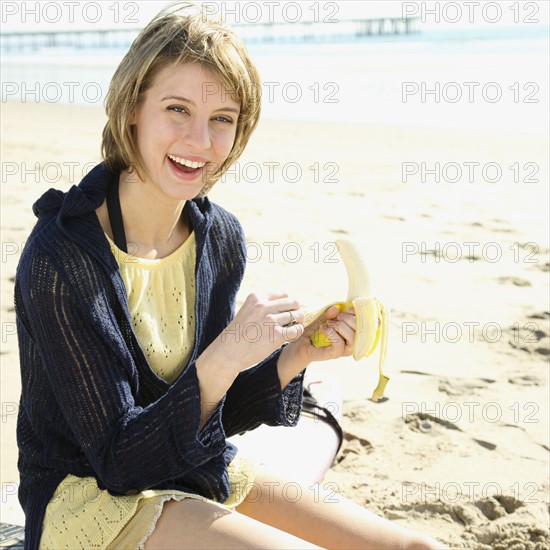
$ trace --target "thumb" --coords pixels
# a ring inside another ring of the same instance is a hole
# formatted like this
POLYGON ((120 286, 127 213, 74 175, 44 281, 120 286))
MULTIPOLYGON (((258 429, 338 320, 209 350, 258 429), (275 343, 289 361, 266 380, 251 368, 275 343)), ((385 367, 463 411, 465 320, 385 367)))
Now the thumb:
POLYGON ((330 307, 318 318, 322 322, 326 320, 330 320, 334 319, 339 315, 340 311, 340 309, 335 305, 334 305, 330 307))
POLYGON ((309 337, 318 329, 324 325, 326 321, 332 320, 336 318, 340 311, 337 305, 333 305, 321 312, 322 313, 317 312, 317 316, 305 326, 306 332, 309 337))

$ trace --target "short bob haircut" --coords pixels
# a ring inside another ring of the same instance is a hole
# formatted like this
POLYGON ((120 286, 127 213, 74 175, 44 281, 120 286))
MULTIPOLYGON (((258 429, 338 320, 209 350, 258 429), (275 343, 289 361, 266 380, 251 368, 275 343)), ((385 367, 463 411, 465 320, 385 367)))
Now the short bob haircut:
POLYGON ((141 178, 146 172, 143 161, 138 151, 133 128, 130 122, 135 106, 143 100, 155 77, 163 69, 185 63, 197 63, 217 77, 234 101, 240 105, 235 141, 228 157, 214 172, 205 183, 200 195, 204 195, 240 156, 258 123, 261 109, 261 81, 257 71, 240 39, 220 21, 207 18, 193 2, 175 2, 160 12, 136 38, 114 74, 105 101, 105 108, 108 119, 102 134, 102 155, 107 166, 116 172, 127 169, 135 170, 141 178), (190 13, 179 14, 182 10, 190 13))

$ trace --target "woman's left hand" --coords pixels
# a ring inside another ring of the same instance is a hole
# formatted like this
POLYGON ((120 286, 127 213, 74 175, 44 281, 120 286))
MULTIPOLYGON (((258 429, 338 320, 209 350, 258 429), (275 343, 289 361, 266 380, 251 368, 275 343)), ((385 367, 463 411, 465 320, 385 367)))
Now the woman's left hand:
POLYGON ((335 305, 326 310, 315 322, 304 328, 301 336, 287 345, 281 354, 278 363, 279 376, 283 387, 299 373, 308 366, 311 362, 329 360, 351 355, 353 351, 353 345, 355 337, 356 323, 356 318, 353 310, 341 313, 335 305), (317 348, 312 345, 310 339, 318 328, 333 342, 330 346, 317 348))

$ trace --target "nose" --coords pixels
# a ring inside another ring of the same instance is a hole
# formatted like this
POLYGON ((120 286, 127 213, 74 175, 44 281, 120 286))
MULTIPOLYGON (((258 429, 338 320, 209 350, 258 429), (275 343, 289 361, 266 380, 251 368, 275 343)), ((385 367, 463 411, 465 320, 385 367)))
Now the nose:
POLYGON ((203 120, 199 117, 194 117, 186 127, 184 138, 185 145, 191 150, 201 151, 210 149, 211 141, 208 120, 203 120))

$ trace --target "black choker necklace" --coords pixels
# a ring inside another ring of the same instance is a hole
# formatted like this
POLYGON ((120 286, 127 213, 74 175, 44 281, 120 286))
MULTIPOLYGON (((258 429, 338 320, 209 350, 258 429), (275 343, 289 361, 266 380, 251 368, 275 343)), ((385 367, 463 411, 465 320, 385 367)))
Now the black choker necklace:
POLYGON ((119 197, 119 180, 117 176, 108 188, 107 195, 107 205, 109 218, 115 244, 119 249, 126 253, 127 253, 127 245, 119 197))

